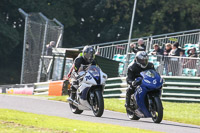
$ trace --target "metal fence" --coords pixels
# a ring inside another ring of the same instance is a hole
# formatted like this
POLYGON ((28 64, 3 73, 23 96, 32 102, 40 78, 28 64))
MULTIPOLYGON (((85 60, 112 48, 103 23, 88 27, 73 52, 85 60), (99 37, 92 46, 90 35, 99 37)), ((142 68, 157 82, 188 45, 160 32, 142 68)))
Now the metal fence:
POLYGON ((172 76, 190 76, 195 77, 200 76, 200 58, 185 57, 169 56, 165 57, 159 56, 154 56, 154 60, 151 61, 154 65, 156 69, 161 75, 172 76))
POLYGON ((171 34, 161 35, 154 36, 150 37, 150 41, 151 39, 148 49, 149 52, 152 49, 154 44, 159 44, 163 48, 166 43, 170 43, 179 42, 180 46, 180 47, 184 47, 184 44, 189 44, 189 43, 193 44, 197 44, 200 43, 200 30, 191 30, 193 31, 180 32, 171 34))
POLYGON ((39 82, 41 79, 41 75, 46 74, 47 74, 47 66, 46 68, 48 62, 44 62, 43 55, 44 57, 46 49, 47 43, 48 45, 50 41, 55 41, 55 46, 52 47, 61 47, 62 45, 62 37, 64 28, 62 24, 59 23, 56 19, 52 20, 50 20, 41 13, 28 13, 24 12, 21 8, 19 11, 25 18, 24 38, 23 55, 21 74, 21 79, 20 84, 39 82))
MULTIPOLYGON (((117 54, 126 55, 128 43, 122 43, 120 44, 114 44, 106 46, 98 46, 96 49, 98 54, 104 57, 111 59, 113 59, 114 55, 117 54)), ((148 38, 147 40, 144 40, 144 44, 147 45, 149 42, 148 38)), ((131 42, 137 45, 137 41, 136 39, 131 42)))
MULTIPOLYGON (((195 29, 197 30, 193 30, 178 32, 165 34, 157 35, 152 36, 142 37, 144 39, 144 43, 146 46, 146 51, 148 52, 152 50, 154 44, 159 44, 159 46, 164 47, 164 44, 168 43, 172 43, 179 42, 181 48, 182 47, 186 44, 190 43, 195 44, 200 44, 200 29, 195 29)), ((115 54, 120 54, 124 55, 129 54, 125 52, 127 52, 128 40, 120 40, 122 41, 118 41, 103 43, 90 45, 92 46, 96 49, 97 53, 102 56, 110 59, 114 59, 113 58, 115 54)), ((137 40, 140 38, 133 38, 135 39, 131 39, 131 42, 136 44, 137 46, 137 40)), ((80 47, 75 47, 81 49, 84 47, 82 46, 80 47)))

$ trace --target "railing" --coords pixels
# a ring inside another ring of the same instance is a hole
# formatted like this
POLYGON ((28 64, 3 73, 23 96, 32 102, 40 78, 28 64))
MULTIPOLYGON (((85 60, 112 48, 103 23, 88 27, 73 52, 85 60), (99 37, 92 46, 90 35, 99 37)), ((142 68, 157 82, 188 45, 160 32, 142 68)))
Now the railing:
MULTIPOLYGON (((106 46, 98 46, 97 49, 97 53, 102 56, 110 59, 113 59, 114 55, 117 54, 126 55, 127 49, 127 45, 128 47, 127 43, 124 43, 120 44, 114 44, 106 46)), ((147 45, 149 42, 149 40, 144 40, 144 44, 147 45)), ((137 40, 135 40, 131 43, 137 44, 137 40)))
MULTIPOLYGON (((200 29, 195 29, 197 30, 182 31, 180 32, 170 33, 158 35, 143 37, 142 37, 146 46, 146 51, 148 52, 152 49, 154 44, 158 44, 163 47, 165 43, 170 43, 179 42, 181 47, 183 47, 183 45, 189 43, 196 44, 200 43, 200 29)), ((112 59, 115 54, 127 54, 126 52, 128 44, 128 40, 120 40, 122 41, 118 41, 103 43, 90 45, 93 46, 98 52, 98 54, 102 56, 107 58, 112 59)), ((135 38, 130 40, 132 41, 132 42, 136 44, 137 44, 137 40, 140 38, 135 38)), ((85 46, 80 46, 82 47, 75 47, 81 49, 85 46)))
POLYGON ((200 66, 200 58, 185 57, 171 56, 154 56, 150 58, 150 63, 151 61, 154 65, 156 69, 161 75, 172 76, 191 76, 195 77, 200 76, 200 70, 199 72, 200 66))
MULTIPOLYGON (((164 101, 183 102, 196 102, 200 103, 200 82, 199 84, 200 78, 198 77, 187 77, 173 76, 175 77, 169 76, 163 76, 164 82, 162 90, 162 95, 161 99, 164 101)), ((116 78, 109 78, 107 81, 104 91, 104 98, 125 98, 126 94, 126 90, 128 86, 127 87, 126 78, 124 77, 120 77, 116 78)))
MULTIPOLYGON (((155 68, 159 73, 160 75, 173 76, 191 76, 195 77, 200 76, 200 58, 185 57, 173 56, 163 56, 153 55, 149 55, 149 62, 153 63, 155 68)), ((123 74, 124 69, 128 69, 126 68, 124 68, 125 60, 127 57, 127 55, 124 55, 116 54, 113 59, 117 61, 121 62, 119 66, 118 73, 119 71, 119 76, 122 76, 123 74)), ((129 58, 129 64, 134 60, 135 56, 135 54, 131 53, 128 54, 129 58)))
POLYGON ((166 36, 168 35, 152 36, 151 38, 150 47, 149 45, 149 50, 151 50, 152 49, 154 44, 160 44, 161 47, 164 47, 164 44, 169 43, 179 42, 180 46, 180 47, 184 47, 184 44, 186 44, 190 43, 195 44, 200 43, 200 32, 199 30, 194 33, 188 32, 185 33, 184 31, 181 35, 175 35, 177 34, 173 35, 175 34, 170 35, 166 36))

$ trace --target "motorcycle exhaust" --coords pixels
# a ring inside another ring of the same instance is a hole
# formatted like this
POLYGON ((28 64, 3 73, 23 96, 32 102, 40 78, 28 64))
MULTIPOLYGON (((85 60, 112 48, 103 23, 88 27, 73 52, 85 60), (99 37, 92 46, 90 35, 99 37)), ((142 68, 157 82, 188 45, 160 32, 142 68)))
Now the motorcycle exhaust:
POLYGON ((75 101, 69 97, 67 100, 69 103, 77 107, 78 107, 79 104, 75 101))

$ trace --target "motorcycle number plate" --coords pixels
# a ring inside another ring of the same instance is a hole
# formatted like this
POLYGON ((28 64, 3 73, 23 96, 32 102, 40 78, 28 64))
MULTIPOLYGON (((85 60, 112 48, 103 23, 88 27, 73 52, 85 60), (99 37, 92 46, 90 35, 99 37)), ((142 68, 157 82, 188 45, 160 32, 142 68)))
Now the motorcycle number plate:
POLYGON ((89 74, 88 76, 85 76, 86 81, 89 80, 93 79, 92 78, 89 74))

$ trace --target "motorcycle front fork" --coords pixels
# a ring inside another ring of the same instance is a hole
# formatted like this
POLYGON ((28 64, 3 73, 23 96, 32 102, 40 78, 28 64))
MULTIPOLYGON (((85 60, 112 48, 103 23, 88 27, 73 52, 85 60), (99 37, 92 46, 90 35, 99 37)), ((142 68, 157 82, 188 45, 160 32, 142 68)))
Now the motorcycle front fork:
POLYGON ((148 95, 147 95, 149 107, 149 110, 152 116, 155 117, 156 113, 155 115, 155 107, 152 100, 153 99, 152 95, 151 97, 148 95))
POLYGON ((150 112, 153 111, 154 107, 152 99, 152 96, 151 98, 148 94, 147 97, 149 106, 149 110, 150 112))
POLYGON ((91 105, 94 105, 94 101, 93 103, 94 99, 94 92, 90 92, 90 101, 91 105))

